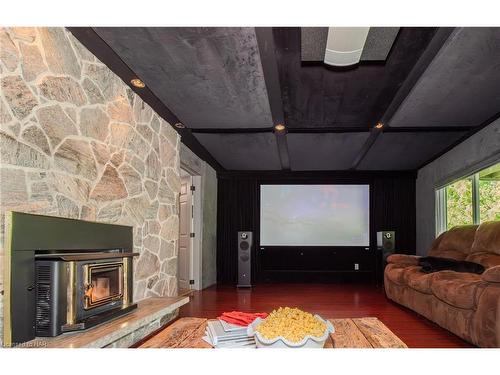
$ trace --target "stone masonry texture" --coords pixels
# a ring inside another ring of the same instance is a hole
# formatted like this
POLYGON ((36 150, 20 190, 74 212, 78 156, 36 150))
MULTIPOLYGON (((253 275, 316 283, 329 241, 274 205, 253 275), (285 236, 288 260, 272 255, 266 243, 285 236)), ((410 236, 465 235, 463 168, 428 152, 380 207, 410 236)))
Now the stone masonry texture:
MULTIPOLYGON (((177 294, 178 195, 180 187, 179 151, 180 141, 178 134, 118 77, 82 45, 65 28, 0 28, 0 276, 0 291, 4 290, 3 269, 5 214, 8 210, 134 226, 134 251, 140 253, 134 264, 134 301, 153 296, 172 296, 177 294)), ((0 293, 0 328, 3 335, 3 294, 0 293)))

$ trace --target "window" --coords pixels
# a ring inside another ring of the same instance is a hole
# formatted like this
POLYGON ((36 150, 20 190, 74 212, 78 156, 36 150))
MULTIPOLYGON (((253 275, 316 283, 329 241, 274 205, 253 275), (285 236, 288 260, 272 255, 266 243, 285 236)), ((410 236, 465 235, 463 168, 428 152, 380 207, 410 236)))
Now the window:
POLYGON ((480 222, 496 220, 500 220, 500 163, 497 164, 480 172, 479 173, 479 214, 480 222))
POLYGON ((445 187, 446 197, 446 228, 449 229, 458 225, 474 224, 473 211, 473 178, 469 177, 455 182, 445 187))
POLYGON ((436 191, 437 225, 437 235, 457 225, 478 224, 485 221, 500 220, 500 162, 472 175, 453 182, 436 191))

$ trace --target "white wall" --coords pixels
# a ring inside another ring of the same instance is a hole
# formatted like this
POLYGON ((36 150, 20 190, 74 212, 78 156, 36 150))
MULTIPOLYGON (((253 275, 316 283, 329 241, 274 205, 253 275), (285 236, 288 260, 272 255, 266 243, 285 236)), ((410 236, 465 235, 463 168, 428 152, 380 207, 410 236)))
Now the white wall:
POLYGON ((425 255, 435 237, 435 189, 462 176, 468 175, 484 167, 500 161, 500 118, 489 125, 431 163, 419 170, 416 185, 416 202, 417 210, 416 214, 417 228, 417 255, 425 255))

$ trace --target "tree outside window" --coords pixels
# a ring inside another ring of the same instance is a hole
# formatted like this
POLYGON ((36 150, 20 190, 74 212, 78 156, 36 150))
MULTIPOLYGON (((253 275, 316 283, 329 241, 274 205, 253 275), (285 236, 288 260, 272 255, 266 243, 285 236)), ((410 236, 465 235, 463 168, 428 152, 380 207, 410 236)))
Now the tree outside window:
POLYGON ((442 207, 438 211, 438 223, 446 224, 446 231, 457 225, 477 224, 487 221, 500 220, 500 162, 473 175, 451 183, 441 190, 444 199, 442 207))
POLYGON ((494 166, 479 172, 479 208, 480 222, 496 220, 500 220, 500 162, 494 166))
POLYGON ((472 198, 473 192, 472 185, 473 181, 472 178, 467 178, 456 182, 447 186, 446 189, 446 206, 447 228, 448 230, 455 226, 460 225, 473 224, 473 202, 472 198))

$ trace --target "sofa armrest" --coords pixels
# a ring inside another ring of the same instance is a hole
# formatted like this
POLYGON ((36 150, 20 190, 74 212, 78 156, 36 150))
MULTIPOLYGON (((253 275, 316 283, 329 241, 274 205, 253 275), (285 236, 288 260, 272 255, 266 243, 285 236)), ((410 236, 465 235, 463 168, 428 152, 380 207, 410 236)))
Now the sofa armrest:
POLYGON ((387 262, 389 263, 407 266, 411 266, 418 265, 419 263, 420 256, 403 254, 392 254, 387 258, 387 262))
POLYGON ((481 276, 483 280, 489 282, 500 283, 500 265, 492 267, 491 267, 487 269, 483 272, 481 276))

